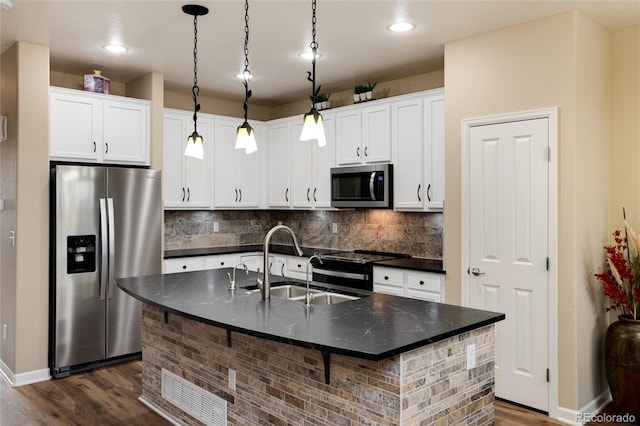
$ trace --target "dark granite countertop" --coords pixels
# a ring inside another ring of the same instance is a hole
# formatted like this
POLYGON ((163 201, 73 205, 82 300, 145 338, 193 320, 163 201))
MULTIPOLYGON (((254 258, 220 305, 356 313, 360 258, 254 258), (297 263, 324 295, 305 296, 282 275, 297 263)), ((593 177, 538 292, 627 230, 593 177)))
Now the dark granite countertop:
POLYGON ((380 266, 414 270, 445 274, 445 270, 443 268, 443 264, 442 260, 421 258, 415 258, 402 258, 390 260, 375 262, 373 266, 380 266))
MULTIPOLYGON (((216 255, 238 253, 259 252, 263 251, 263 244, 248 244, 246 245, 220 246, 204 248, 184 249, 166 250, 164 253, 164 259, 174 258, 212 255, 216 255)), ((293 246, 294 245, 270 244, 270 253, 277 254, 297 256, 293 246)), ((309 256, 316 254, 334 253, 341 250, 331 249, 307 247, 301 247, 305 255, 309 256)))
MULTIPOLYGON (((503 314, 358 290, 346 289, 350 294, 361 294, 361 299, 330 305, 315 305, 308 313, 301 302, 272 297, 269 301, 262 301, 259 292, 249 293, 241 287, 255 284, 256 273, 237 273, 237 291, 229 292, 227 274, 232 268, 117 279, 118 286, 133 297, 166 311, 229 330, 308 348, 372 360, 379 360, 398 354, 500 321, 505 318, 503 314)), ((302 283, 302 281, 272 276, 272 286, 283 280, 302 283)), ((313 284, 340 290, 337 286, 315 283, 313 284)))

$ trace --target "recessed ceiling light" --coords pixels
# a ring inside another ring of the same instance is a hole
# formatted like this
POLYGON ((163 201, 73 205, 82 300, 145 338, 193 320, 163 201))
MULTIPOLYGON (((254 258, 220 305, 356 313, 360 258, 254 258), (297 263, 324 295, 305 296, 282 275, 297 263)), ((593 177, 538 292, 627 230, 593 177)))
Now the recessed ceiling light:
POLYGON ((389 30, 393 32, 404 32, 409 31, 414 28, 414 25, 408 22, 397 22, 393 24, 391 24, 388 28, 389 30))
MULTIPOLYGON (((313 56, 313 52, 304 52, 299 54, 300 57, 306 60, 312 60, 313 56)), ((322 57, 322 54, 317 52, 316 53, 316 59, 318 59, 322 57)))
POLYGON ((109 44, 102 47, 106 50, 113 53, 123 53, 129 50, 125 46, 113 44, 109 44))

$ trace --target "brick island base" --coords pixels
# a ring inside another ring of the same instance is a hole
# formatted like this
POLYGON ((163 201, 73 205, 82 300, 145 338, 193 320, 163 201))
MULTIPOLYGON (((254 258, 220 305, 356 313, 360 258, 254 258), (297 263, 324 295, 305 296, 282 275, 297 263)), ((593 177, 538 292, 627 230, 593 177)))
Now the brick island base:
POLYGON ((141 400, 182 424, 195 425, 203 424, 161 397, 161 369, 166 370, 227 401, 227 421, 229 425, 404 425, 451 425, 458 424, 489 425, 494 423, 494 325, 490 325, 379 361, 373 361, 332 354, 330 361, 330 385, 325 384, 324 361, 319 351, 272 341, 235 332, 231 334, 231 347, 227 346, 227 330, 168 313, 168 322, 160 309, 144 303, 143 314, 143 386, 141 400), (475 343, 477 364, 474 369, 466 370, 466 345, 475 343), (229 389, 229 368, 236 371, 236 390, 229 389))

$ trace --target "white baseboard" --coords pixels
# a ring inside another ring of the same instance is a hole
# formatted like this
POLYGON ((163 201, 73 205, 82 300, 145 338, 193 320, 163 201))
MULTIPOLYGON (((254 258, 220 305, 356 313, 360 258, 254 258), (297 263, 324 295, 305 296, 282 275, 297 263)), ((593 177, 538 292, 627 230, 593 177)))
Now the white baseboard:
POLYGON ((39 382, 50 380, 51 376, 50 375, 49 369, 36 370, 24 373, 14 374, 12 370, 0 358, 0 373, 9 384, 13 387, 17 387, 39 382))
POLYGON ((586 415, 594 415, 600 412, 608 403, 612 401, 611 395, 608 388, 578 411, 560 407, 557 408, 558 416, 557 420, 561 421, 561 422, 577 426, 581 426, 586 424, 586 420, 580 420, 586 418, 586 415))
POLYGON ((185 426, 159 408, 154 404, 146 400, 143 396, 139 396, 138 399, 140 402, 152 410, 159 415, 172 424, 176 426, 185 426))

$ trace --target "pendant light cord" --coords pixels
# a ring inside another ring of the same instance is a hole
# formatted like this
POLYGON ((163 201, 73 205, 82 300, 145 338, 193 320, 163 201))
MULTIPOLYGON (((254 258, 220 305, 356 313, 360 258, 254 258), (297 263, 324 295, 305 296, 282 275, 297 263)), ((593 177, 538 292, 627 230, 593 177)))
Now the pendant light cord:
POLYGON ((315 82, 316 60, 318 45, 316 38, 316 0, 312 0, 312 41, 310 44, 312 51, 312 71, 308 71, 308 80, 312 82, 312 95, 310 96, 313 109, 315 107, 315 99, 318 94, 320 90, 320 86, 316 87, 315 82))
POLYGON ((249 40, 249 5, 248 0, 245 0, 245 29, 244 52, 245 57, 244 62, 244 69, 243 71, 244 79, 243 83, 245 88, 245 97, 243 105, 244 117, 244 122, 247 122, 248 110, 248 101, 252 94, 252 90, 249 90, 248 81, 251 75, 249 68, 249 50, 248 46, 249 40))
POLYGON ((194 47, 193 51, 194 59, 194 77, 193 82, 192 93, 194 104, 194 113, 193 117, 194 125, 194 133, 197 129, 197 113, 200 109, 200 106, 198 102, 199 90, 197 83, 197 35, 197 15, 194 15, 194 47))

